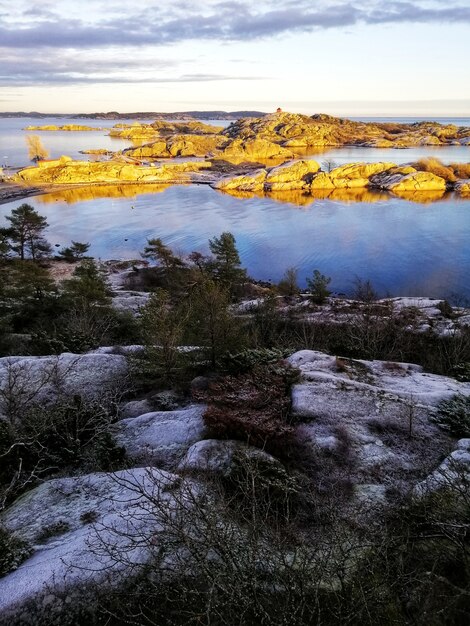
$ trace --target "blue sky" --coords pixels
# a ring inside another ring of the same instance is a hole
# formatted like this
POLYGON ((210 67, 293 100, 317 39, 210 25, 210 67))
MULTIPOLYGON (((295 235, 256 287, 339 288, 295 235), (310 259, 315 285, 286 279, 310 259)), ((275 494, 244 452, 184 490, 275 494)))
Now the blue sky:
POLYGON ((270 111, 279 106, 289 110, 307 113, 324 112, 343 115, 470 115, 470 85, 468 63, 470 52, 470 0, 436 0, 396 1, 360 0, 349 2, 342 0, 262 0, 257 2, 212 0, 201 2, 151 0, 132 3, 116 0, 44 0, 40 2, 0 0, 0 110, 59 112, 128 111, 169 111, 203 109, 256 109, 270 111))

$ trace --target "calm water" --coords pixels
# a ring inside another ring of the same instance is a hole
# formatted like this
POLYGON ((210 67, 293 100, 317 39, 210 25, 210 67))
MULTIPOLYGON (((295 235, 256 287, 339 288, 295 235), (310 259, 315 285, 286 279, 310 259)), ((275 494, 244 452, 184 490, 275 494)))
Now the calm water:
MULTIPOLYGON (((337 292, 350 292, 354 277, 369 278, 382 294, 444 296, 457 293, 470 297, 470 200, 463 200, 451 195, 440 201, 423 204, 380 195, 367 197, 368 202, 304 198, 305 206, 266 197, 238 198, 202 186, 176 186, 152 190, 128 187, 56 193, 27 199, 49 221, 48 238, 52 244, 68 245, 71 239, 91 242, 91 254, 103 258, 138 258, 147 238, 160 237, 174 249, 186 254, 193 250, 208 251, 208 238, 226 231, 234 233, 244 266, 255 278, 277 281, 288 266, 297 266, 302 283, 315 267, 333 277, 332 286, 337 292), (88 197, 110 192, 117 197, 88 197)), ((0 205, 0 216, 7 214, 20 202, 0 205)))
MULTIPOLYGON (((131 124, 136 120, 94 120, 66 118, 0 118, 0 166, 7 164, 14 167, 30 165, 26 143, 25 135, 38 135, 49 152, 51 158, 57 158, 64 154, 76 159, 88 160, 89 155, 80 154, 80 150, 98 149, 102 148, 113 151, 121 150, 132 145, 130 141, 108 136, 109 129, 117 123, 127 123, 131 124), (96 131, 76 132, 62 131, 23 131, 28 126, 60 125, 77 124, 98 128, 96 131)), ((213 124, 220 126, 227 126, 229 121, 212 121, 213 124)), ((144 123, 149 123, 155 120, 140 121, 144 123)))

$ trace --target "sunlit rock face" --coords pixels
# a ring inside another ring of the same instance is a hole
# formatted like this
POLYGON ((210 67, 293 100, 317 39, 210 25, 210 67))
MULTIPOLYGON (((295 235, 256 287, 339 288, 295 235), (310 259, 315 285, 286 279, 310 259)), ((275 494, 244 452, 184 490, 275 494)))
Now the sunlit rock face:
POLYGON ((455 190, 461 195, 465 197, 470 197, 470 179, 464 179, 460 181, 458 181, 455 185, 455 190))
POLYGON ((135 158, 156 158, 189 157, 202 157, 224 147, 227 143, 227 138, 216 135, 177 134, 167 139, 162 138, 152 143, 143 145, 139 147, 124 150, 125 155, 135 158))
POLYGON ((396 192, 419 191, 432 191, 436 190, 445 191, 446 187, 446 181, 442 178, 432 173, 417 171, 405 174, 396 172, 385 172, 371 177, 370 182, 371 186, 387 189, 396 192))
POLYGON ((272 169, 267 173, 265 184, 265 190, 277 191, 301 189, 307 187, 311 180, 313 175, 319 171, 320 167, 316 161, 312 160, 303 160, 284 165, 279 166, 272 169))
POLYGON ((424 122, 413 124, 381 123, 370 123, 358 122, 321 114, 310 116, 281 112, 277 112, 260 118, 247 118, 239 120, 228 127, 223 134, 234 139, 250 139, 262 137, 291 149, 345 145, 361 145, 382 148, 399 148, 424 145, 447 145, 457 142, 462 145, 468 145, 470 136, 470 128, 459 128, 453 125, 424 122))
POLYGON ((64 125, 58 126, 54 125, 32 126, 28 126, 23 130, 30 131, 66 131, 73 132, 94 131, 101 130, 100 128, 81 125, 70 124, 68 125, 64 125))
POLYGON ((249 191, 263 191, 267 173, 265 169, 261 169, 249 174, 232 177, 225 177, 218 181, 213 185, 215 189, 228 190, 249 191))
POLYGON ((241 162, 245 160, 251 161, 275 159, 289 159, 295 156, 293 152, 268 139, 256 137, 252 139, 236 139, 230 142, 225 149, 219 153, 219 157, 234 162, 241 162))
POLYGON ((19 171, 15 178, 16 182, 30 184, 78 184, 128 182, 156 183, 169 181, 174 182, 190 182, 190 174, 212 166, 208 161, 200 162, 192 161, 184 163, 173 163, 156 167, 146 167, 119 161, 98 162, 74 161, 68 157, 64 156, 57 160, 39 162, 39 167, 29 167, 19 171))

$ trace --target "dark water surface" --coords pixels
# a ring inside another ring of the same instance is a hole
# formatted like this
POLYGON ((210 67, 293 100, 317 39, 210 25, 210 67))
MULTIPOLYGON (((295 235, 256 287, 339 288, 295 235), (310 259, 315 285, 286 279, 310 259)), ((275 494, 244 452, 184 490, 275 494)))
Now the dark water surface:
MULTIPOLYGON (((433 196, 408 200, 367 192, 356 196, 344 194, 332 200, 304 196, 300 193, 275 197, 235 197, 215 191, 208 187, 195 185, 160 188, 125 186, 61 192, 26 199, 50 222, 47 237, 52 244, 68 245, 71 239, 91 243, 90 254, 103 258, 138 258, 149 237, 161 237, 165 243, 184 254, 197 250, 208 252, 208 238, 230 230, 235 236, 243 264, 251 275, 259 279, 278 281, 287 267, 298 267, 301 283, 316 268, 333 278, 331 286, 336 291, 350 293, 355 276, 371 280, 381 294, 442 297, 457 293, 470 298, 470 201, 451 194, 440 200, 424 203, 433 196)), ((0 216, 4 216, 21 202, 0 205, 0 216)))

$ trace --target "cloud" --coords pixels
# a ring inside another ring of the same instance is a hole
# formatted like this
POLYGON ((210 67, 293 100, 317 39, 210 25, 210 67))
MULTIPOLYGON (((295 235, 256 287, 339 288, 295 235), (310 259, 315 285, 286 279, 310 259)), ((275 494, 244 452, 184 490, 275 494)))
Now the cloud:
POLYGON ((40 85, 114 83, 164 83, 209 82, 233 80, 260 80, 262 77, 244 76, 238 76, 208 73, 175 73, 174 69, 170 76, 166 73, 173 68, 178 64, 172 61, 152 61, 146 63, 144 59, 125 59, 121 60, 109 59, 85 59, 81 57, 66 56, 59 59, 51 58, 26 58, 13 55, 4 57, 0 69, 0 86, 21 86, 40 85), (156 71, 160 71, 160 75, 155 75, 156 71))
MULTIPOLYGON (((312 32, 316 30, 353 26, 357 24, 426 23, 470 23, 470 7, 454 2, 443 7, 425 0, 416 2, 396 1, 381 4, 376 0, 357 2, 319 2, 313 3, 300 0, 296 3, 284 0, 277 2, 263 2, 255 10, 251 2, 208 2, 200 8, 193 4, 182 2, 152 4, 143 9, 138 4, 132 15, 129 9, 125 12, 119 3, 109 3, 107 12, 90 9, 90 13, 85 17, 70 17, 64 14, 67 10, 57 3, 53 8, 55 12, 63 11, 61 15, 53 19, 50 5, 43 9, 29 8, 24 10, 23 19, 0 26, 0 42, 3 47, 27 49, 52 48, 69 48, 82 49, 113 46, 136 46, 173 44, 187 40, 250 41, 256 38, 267 38, 290 33, 312 32)), ((87 14, 85 1, 79 4, 83 14, 87 14)))

